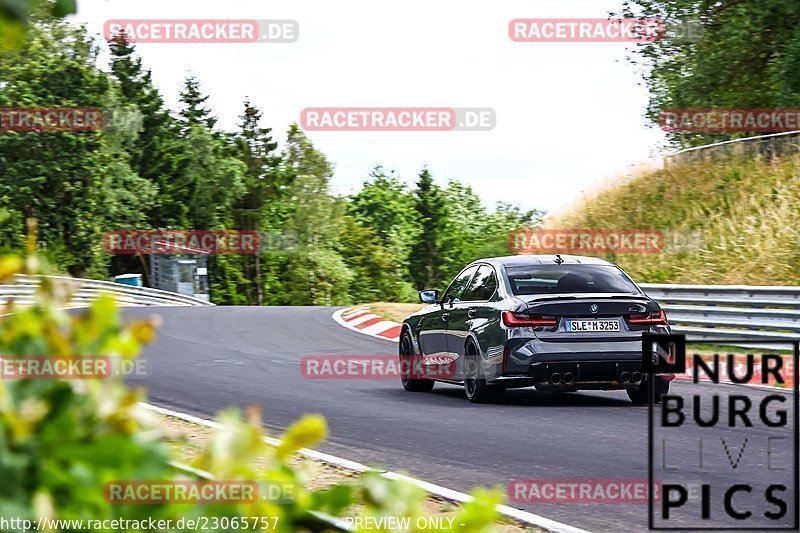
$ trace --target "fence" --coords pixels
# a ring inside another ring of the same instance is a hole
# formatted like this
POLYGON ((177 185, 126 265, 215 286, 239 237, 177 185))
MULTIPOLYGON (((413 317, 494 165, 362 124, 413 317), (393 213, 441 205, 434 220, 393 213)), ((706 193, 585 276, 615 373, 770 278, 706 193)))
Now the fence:
POLYGON ((648 295, 659 302, 665 310, 674 331, 686 334, 689 340, 717 339, 760 340, 800 340, 800 287, 725 285, 684 285, 642 284, 641 286, 648 295))
MULTIPOLYGON (((85 307, 102 293, 111 294, 120 306, 184 306, 213 305, 206 301, 185 295, 149 288, 130 286, 111 282, 73 278, 62 276, 46 276, 49 281, 60 285, 71 294, 70 307, 85 307)), ((37 287, 41 280, 42 276, 17 276, 15 284, 0 285, 0 305, 9 303, 12 299, 18 305, 32 305, 37 287)))
POLYGON ((664 166, 667 167, 674 164, 682 164, 705 161, 725 157, 745 157, 754 158, 759 157, 767 159, 800 152, 800 131, 787 132, 749 137, 731 140, 680 150, 664 157, 664 166))

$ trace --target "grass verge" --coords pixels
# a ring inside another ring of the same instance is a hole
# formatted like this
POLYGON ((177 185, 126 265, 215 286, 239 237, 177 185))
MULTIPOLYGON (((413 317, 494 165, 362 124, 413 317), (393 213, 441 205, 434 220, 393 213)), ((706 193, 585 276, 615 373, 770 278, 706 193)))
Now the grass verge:
MULTIPOLYGON (((215 430, 177 418, 163 415, 158 415, 169 434, 170 453, 173 460, 183 463, 188 463, 199 454, 202 447, 210 438, 215 430)), ((312 474, 307 477, 308 481, 307 486, 310 490, 320 490, 358 476, 357 472, 298 456, 293 456, 290 461, 293 466, 301 467, 312 474)), ((424 510, 429 517, 450 517, 456 514, 459 508, 458 504, 445 499, 430 495, 427 499, 424 510)), ((523 525, 509 519, 497 523, 495 531, 502 533, 518 533, 522 532, 537 533, 544 533, 545 530, 523 525)), ((352 516, 359 516, 357 507, 350 510, 352 516)), ((453 524, 456 531, 458 525, 453 524)))
POLYGON ((369 310, 375 314, 385 319, 400 323, 409 315, 416 312, 425 307, 428 304, 416 303, 403 303, 381 302, 375 302, 368 305, 369 310))
POLYGON ((606 258, 616 262, 639 282, 701 284, 795 285, 800 283, 800 156, 795 155, 769 160, 738 157, 643 171, 631 176, 623 176, 584 198, 579 204, 545 222, 552 229, 621 230, 661 230, 674 237, 662 253, 633 253, 607 254, 606 258))

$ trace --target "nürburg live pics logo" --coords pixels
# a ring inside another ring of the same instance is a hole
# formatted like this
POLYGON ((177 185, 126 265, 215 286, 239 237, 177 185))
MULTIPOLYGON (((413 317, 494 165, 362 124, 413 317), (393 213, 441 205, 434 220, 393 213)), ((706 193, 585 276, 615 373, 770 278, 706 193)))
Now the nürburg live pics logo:
POLYGON ((643 334, 643 370, 648 374, 649 402, 648 438, 649 528, 654 530, 797 531, 800 524, 798 513, 798 457, 798 382, 796 376, 800 343, 795 340, 755 341, 744 339, 705 339, 694 349, 688 349, 684 335, 643 334), (665 393, 657 374, 679 374, 671 384, 669 392, 665 393), (652 498, 657 486, 660 498, 652 498))

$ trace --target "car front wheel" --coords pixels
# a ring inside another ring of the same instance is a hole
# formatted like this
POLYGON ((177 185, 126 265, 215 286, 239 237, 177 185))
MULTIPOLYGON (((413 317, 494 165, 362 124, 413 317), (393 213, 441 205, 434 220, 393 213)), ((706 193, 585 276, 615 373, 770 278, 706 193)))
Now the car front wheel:
POLYGON ((403 387, 406 391, 417 392, 428 392, 433 389, 435 382, 430 379, 414 379, 413 374, 414 363, 413 358, 414 351, 410 333, 407 330, 401 337, 399 353, 401 368, 401 380, 403 387))

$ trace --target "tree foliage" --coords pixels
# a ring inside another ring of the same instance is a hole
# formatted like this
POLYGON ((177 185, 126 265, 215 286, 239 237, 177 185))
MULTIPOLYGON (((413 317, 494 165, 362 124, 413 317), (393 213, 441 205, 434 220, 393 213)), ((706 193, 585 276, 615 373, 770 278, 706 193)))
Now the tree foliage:
MULTIPOLYGON (((647 115, 657 124, 660 110, 668 108, 800 108, 800 3, 781 0, 625 0, 622 15, 660 18, 674 31, 669 31, 666 38, 638 46, 634 61, 640 64, 650 95, 647 115)), ((678 145, 699 145, 743 134, 697 134, 673 133, 670 138, 678 145)))
POLYGON ((78 275, 102 278, 123 273, 148 274, 144 257, 108 255, 103 248, 103 232, 115 230, 241 230, 258 232, 262 237, 257 255, 208 257, 210 291, 213 303, 243 305, 335 305, 374 300, 415 301, 415 289, 444 285, 465 263, 483 256, 508 254, 507 233, 516 227, 538 222, 534 215, 506 205, 489 211, 471 189, 453 180, 442 186, 428 168, 422 170, 415 185, 409 185, 393 171, 376 165, 355 195, 337 196, 331 189, 334 166, 295 123, 280 144, 255 101, 245 99, 236 131, 221 131, 200 80, 190 75, 184 79, 177 110, 169 110, 132 43, 122 34, 99 46, 82 28, 42 19, 30 28, 20 49, 6 52, 0 67, 0 107, 96 107, 105 110, 103 129, 90 132, 4 132, 0 137, 0 241, 4 250, 22 250, 24 222, 29 216, 39 221, 42 251, 56 268, 78 275), (110 69, 102 70, 96 65, 100 49, 107 45, 111 54, 110 69))

